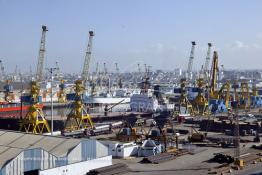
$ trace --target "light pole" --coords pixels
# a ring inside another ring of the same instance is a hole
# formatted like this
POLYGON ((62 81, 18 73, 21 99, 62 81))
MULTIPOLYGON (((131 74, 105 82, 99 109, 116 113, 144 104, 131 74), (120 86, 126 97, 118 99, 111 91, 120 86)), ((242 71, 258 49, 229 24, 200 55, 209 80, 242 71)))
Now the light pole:
POLYGON ((50 72, 51 76, 51 80, 50 84, 51 88, 51 135, 53 135, 53 74, 54 70, 58 69, 56 68, 48 68, 47 70, 50 72))

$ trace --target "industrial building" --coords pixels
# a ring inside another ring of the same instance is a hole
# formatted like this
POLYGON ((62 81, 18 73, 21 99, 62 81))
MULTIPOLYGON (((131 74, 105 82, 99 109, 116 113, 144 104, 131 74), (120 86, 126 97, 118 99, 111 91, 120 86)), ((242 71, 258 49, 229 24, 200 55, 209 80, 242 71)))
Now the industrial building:
POLYGON ((112 157, 109 153, 108 148, 96 140, 88 139, 84 139, 64 138, 30 134, 10 131, 0 130, 0 175, 47 175, 51 174, 62 175, 85 175, 89 170, 106 166, 112 165, 112 157))

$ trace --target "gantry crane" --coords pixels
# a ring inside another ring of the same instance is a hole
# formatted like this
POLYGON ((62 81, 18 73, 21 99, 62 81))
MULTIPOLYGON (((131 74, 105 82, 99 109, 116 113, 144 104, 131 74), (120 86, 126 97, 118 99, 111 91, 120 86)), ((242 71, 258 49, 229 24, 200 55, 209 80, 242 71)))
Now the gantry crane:
POLYGON ((118 79, 117 83, 119 88, 121 89, 122 87, 122 79, 120 73, 119 68, 117 63, 115 63, 116 71, 118 79))
POLYGON ((37 82, 41 82, 43 77, 44 62, 45 52, 45 48, 46 36, 46 32, 48 31, 46 26, 42 26, 42 35, 41 40, 39 53, 38 60, 37 69, 36 76, 36 80, 37 82))
POLYGON ((189 114, 194 115, 194 111, 192 105, 188 99, 187 96, 186 81, 185 77, 184 79, 183 77, 180 81, 180 85, 181 93, 179 100, 179 111, 177 112, 181 113, 184 112, 185 114, 189 114), (182 109, 184 108, 185 110, 182 109))
POLYGON ((86 86, 89 76, 89 69, 91 57, 92 51, 92 45, 93 41, 94 33, 93 31, 89 31, 89 38, 88 45, 86 51, 85 57, 84 64, 82 72, 82 78, 84 85, 85 86, 86 86))
POLYGON ((204 93, 204 79, 200 78, 197 81, 198 90, 198 94, 194 100, 193 103, 194 112, 199 115, 204 115, 208 114, 208 101, 205 96, 204 93))
POLYGON ((241 82, 241 88, 240 99, 239 103, 240 101, 239 108, 242 109, 250 109, 250 104, 251 102, 250 97, 249 86, 247 82, 241 82))
POLYGON ((5 74, 4 67, 2 60, 0 60, 0 68, 1 72, 0 77, 0 81, 5 81, 5 83, 4 88, 3 86, 5 97, 4 95, 4 100, 7 102, 12 102, 14 100, 13 91, 12 93, 13 88, 11 84, 11 80, 9 78, 8 80, 5 74))
POLYGON ((29 109, 29 111, 26 115, 25 118, 22 119, 20 127, 20 130, 28 132, 36 133, 37 134, 41 134, 45 131, 50 132, 50 129, 47 121, 44 116, 42 109, 42 108, 39 107, 40 100, 39 99, 40 93, 40 89, 39 82, 41 82, 43 77, 44 55, 45 57, 45 44, 46 32, 48 31, 46 26, 42 26, 42 34, 40 46, 38 61, 37 67, 36 78, 35 80, 31 81, 31 89, 29 99, 30 100, 26 100, 31 103, 31 105, 29 109))
POLYGON ((25 118, 22 119, 20 127, 20 131, 31 132, 35 134, 41 134, 46 131, 47 132, 51 132, 47 121, 44 116, 42 109, 42 108, 39 107, 39 97, 40 89, 38 84, 36 81, 32 81, 31 84, 30 100, 31 104, 29 111, 26 115, 25 118))
POLYGON ((68 100, 66 99, 65 86, 65 82, 61 75, 60 68, 58 64, 58 62, 56 62, 56 67, 54 68, 55 70, 55 78, 60 81, 59 88, 59 92, 57 93, 58 101, 58 102, 63 103, 64 103, 68 100))
POLYGON ((207 52, 206 59, 204 67, 204 79, 207 83, 209 79, 209 66, 211 51, 212 43, 208 43, 208 48, 207 52))
POLYGON ((73 131, 82 129, 86 129, 90 127, 93 128, 94 126, 91 117, 87 112, 82 101, 83 92, 85 89, 84 85, 82 80, 77 80, 75 83, 75 89, 74 106, 70 113, 68 114, 66 122, 65 121, 64 131, 73 131))
POLYGON ((193 77, 192 72, 193 62, 194 58, 195 48, 196 42, 194 41, 190 42, 192 43, 192 47, 191 48, 189 60, 188 64, 187 73, 187 79, 192 80, 192 75, 193 77))
POLYGON ((218 93, 219 95, 219 99, 223 99, 225 102, 225 106, 228 110, 230 108, 229 104, 230 96, 230 82, 228 81, 227 80, 225 84, 223 84, 218 93))
POLYGON ((58 97, 58 101, 61 103, 65 103, 67 101, 66 98, 65 87, 65 83, 64 79, 61 79, 60 81, 59 88, 58 97))

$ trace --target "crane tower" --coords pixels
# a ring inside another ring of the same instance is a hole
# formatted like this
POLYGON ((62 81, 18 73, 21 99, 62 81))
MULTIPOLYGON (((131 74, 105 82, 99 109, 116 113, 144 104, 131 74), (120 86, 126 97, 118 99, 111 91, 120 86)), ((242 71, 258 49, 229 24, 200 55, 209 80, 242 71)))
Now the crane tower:
POLYGON ((208 71, 209 66, 211 51, 212 43, 208 43, 208 47, 206 59, 204 67, 204 77, 205 81, 208 81, 209 75, 209 69, 208 71))
POLYGON ((89 39, 87 48, 85 57, 84 64, 82 72, 82 79, 85 86, 86 84, 86 83, 88 80, 89 67, 91 58, 92 49, 92 45, 93 41, 94 33, 93 31, 89 31, 89 39))
POLYGON ((192 41, 192 45, 189 59, 187 73, 187 78, 191 80, 192 78, 192 69, 194 57, 195 48, 196 42, 194 41, 192 41))
POLYGON ((1 69, 0 81, 4 81, 5 80, 5 76, 4 67, 2 60, 0 60, 0 71, 1 69))
POLYGON ((120 73, 119 68, 117 63, 115 63, 116 71, 118 79, 118 83, 117 83, 120 89, 121 87, 122 89, 122 81, 120 73))
POLYGON ((36 80, 39 82, 41 82, 43 77, 44 62, 45 52, 45 48, 46 36, 46 32, 48 31, 46 26, 42 26, 42 35, 41 40, 39 53, 38 60, 37 69, 36 76, 36 80))

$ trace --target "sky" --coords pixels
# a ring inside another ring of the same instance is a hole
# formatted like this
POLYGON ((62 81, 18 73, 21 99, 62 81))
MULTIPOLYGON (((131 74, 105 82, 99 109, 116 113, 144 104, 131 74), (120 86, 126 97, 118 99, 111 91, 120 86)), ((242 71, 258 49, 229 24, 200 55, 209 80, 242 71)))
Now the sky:
POLYGON ((135 0, 36 0, 0 0, 0 57, 3 61, 7 72, 14 72, 16 65, 23 72, 29 72, 30 66, 34 72, 36 68, 41 35, 41 26, 46 25, 49 30, 46 37, 46 51, 45 64, 46 68, 54 67, 57 60, 63 72, 78 73, 82 71, 85 53, 88 41, 88 30, 94 30, 93 53, 90 67, 91 71, 95 70, 95 63, 99 63, 101 69, 105 61, 109 70, 115 71, 114 63, 117 62, 121 72, 130 71, 137 71, 137 64, 143 65, 148 64, 154 69, 173 70, 178 67, 186 70, 190 53, 191 41, 196 41, 195 57, 193 65, 193 70, 198 70, 204 64, 207 50, 207 42, 213 42, 213 49, 218 51, 220 65, 224 65, 225 69, 260 69, 262 61, 262 9, 262 1, 258 0, 212 0, 135 0))

